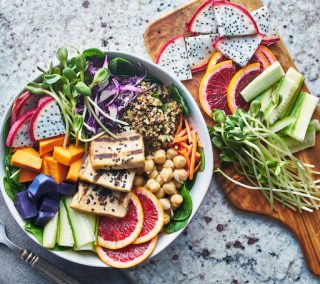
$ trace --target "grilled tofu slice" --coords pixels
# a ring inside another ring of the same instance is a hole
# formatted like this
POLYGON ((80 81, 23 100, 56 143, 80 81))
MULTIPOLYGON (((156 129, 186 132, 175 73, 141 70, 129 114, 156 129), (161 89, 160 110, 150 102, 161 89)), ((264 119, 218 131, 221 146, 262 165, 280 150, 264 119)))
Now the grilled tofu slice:
POLYGON ((76 210, 87 213, 92 214, 108 217, 121 218, 125 217, 127 211, 131 193, 127 193, 114 191, 104 188, 100 186, 82 182, 79 182, 78 191, 74 196, 70 207, 76 210))
POLYGON ((107 188, 117 191, 130 192, 132 188, 133 184, 133 180, 135 175, 135 171, 129 170, 94 170, 91 163, 90 155, 85 155, 82 162, 82 165, 79 172, 79 180, 86 181, 90 183, 100 185, 107 188))
POLYGON ((129 131, 121 133, 115 138, 107 136, 103 136, 91 142, 90 153, 92 165, 93 169, 128 169, 140 167, 144 166, 145 159, 144 150, 144 146, 143 139, 141 135, 134 131, 129 131))

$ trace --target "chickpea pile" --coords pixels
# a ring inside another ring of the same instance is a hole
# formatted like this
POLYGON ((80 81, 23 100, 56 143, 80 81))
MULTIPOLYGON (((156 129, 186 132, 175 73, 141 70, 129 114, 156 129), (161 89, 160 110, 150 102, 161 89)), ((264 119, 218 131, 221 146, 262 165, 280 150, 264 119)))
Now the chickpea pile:
POLYGON ((165 219, 164 223, 165 225, 169 223, 174 211, 179 208, 183 201, 183 197, 179 194, 179 190, 188 177, 188 173, 185 169, 186 163, 186 158, 179 154, 173 147, 166 150, 161 149, 146 157, 145 166, 142 168, 137 169, 136 175, 134 179, 134 186, 143 186, 155 194, 164 210, 165 214, 165 219))

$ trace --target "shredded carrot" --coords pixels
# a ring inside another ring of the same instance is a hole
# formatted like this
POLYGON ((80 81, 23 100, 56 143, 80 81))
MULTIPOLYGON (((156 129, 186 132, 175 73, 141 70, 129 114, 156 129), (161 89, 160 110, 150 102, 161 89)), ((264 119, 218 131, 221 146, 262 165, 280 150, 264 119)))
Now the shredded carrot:
POLYGON ((181 142, 179 143, 181 147, 187 150, 189 150, 191 147, 191 145, 187 145, 185 142, 181 142))
POLYGON ((190 168, 189 179, 192 181, 195 170, 195 161, 197 149, 197 136, 195 131, 194 130, 191 132, 192 138, 192 151, 191 155, 190 168))
POLYGON ((188 154, 187 152, 188 156, 190 156, 192 152, 192 147, 193 149, 192 145, 188 150, 188 154))
POLYGON ((181 131, 177 134, 176 134, 174 138, 180 137, 185 135, 187 133, 187 129, 185 129, 181 131))
POLYGON ((187 152, 186 149, 183 149, 177 152, 180 152, 178 153, 185 157, 186 161, 186 163, 188 171, 189 171, 190 165, 190 160, 188 154, 187 156, 187 152))
POLYGON ((195 173, 198 172, 199 169, 201 165, 201 160, 197 165, 194 171, 195 173))
POLYGON ((181 137, 175 138, 173 139, 172 144, 174 144, 188 140, 188 136, 186 135, 181 137))
POLYGON ((200 153, 196 152, 196 158, 200 158, 201 157, 200 153))
POLYGON ((187 131, 189 143, 193 142, 192 141, 191 130, 190 125, 187 119, 184 119, 185 124, 187 131))
POLYGON ((182 130, 183 124, 183 116, 184 115, 180 114, 179 123, 176 133, 176 135, 182 130))

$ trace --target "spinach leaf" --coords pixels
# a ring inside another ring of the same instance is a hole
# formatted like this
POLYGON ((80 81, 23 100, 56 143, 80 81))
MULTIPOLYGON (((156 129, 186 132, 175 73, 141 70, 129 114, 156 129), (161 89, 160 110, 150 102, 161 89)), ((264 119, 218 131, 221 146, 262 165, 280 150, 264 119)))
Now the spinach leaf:
POLYGON ((90 48, 85 50, 81 53, 86 57, 86 59, 92 58, 90 57, 95 57, 100 59, 104 59, 105 57, 105 53, 99 49, 97 48, 90 48))
POLYGON ((183 202, 181 206, 176 210, 172 219, 176 221, 182 221, 189 218, 192 212, 192 200, 189 191, 186 186, 185 183, 180 191, 180 195, 181 194, 183 198, 183 202))
POLYGON ((109 63, 109 68, 110 72, 114 75, 134 75, 136 72, 135 68, 133 63, 126 59, 119 57, 114 57, 109 63))
POLYGON ((176 232, 180 230, 185 227, 188 221, 188 217, 187 219, 181 221, 171 220, 171 222, 165 227, 164 231, 169 234, 176 232))
POLYGON ((194 179, 190 180, 189 179, 184 183, 186 184, 184 184, 189 191, 191 190, 195 182, 197 177, 197 173, 196 173, 193 178, 194 179))
POLYGON ((169 87, 171 94, 173 100, 178 102, 182 107, 186 116, 189 116, 189 109, 186 103, 184 98, 183 97, 180 93, 176 86, 173 85, 169 86, 169 87))
POLYGON ((27 221, 25 224, 24 229, 28 232, 35 236, 36 238, 39 242, 41 245, 43 242, 43 228, 42 228, 35 226, 33 222, 31 221, 27 221))

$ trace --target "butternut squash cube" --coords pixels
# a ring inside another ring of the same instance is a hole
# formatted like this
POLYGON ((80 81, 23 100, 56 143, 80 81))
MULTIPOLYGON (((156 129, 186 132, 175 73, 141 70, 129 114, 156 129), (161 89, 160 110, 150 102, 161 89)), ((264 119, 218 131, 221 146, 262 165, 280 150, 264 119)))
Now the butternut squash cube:
POLYGON ((48 167, 49 175, 50 176, 55 179, 56 183, 59 184, 66 179, 66 177, 68 173, 69 167, 62 164, 58 162, 54 159, 51 157, 46 157, 46 163, 48 167))
POLYGON ((70 166, 72 162, 71 155, 69 149, 61 147, 56 147, 58 146, 54 147, 53 158, 53 159, 62 164, 68 166, 70 166))
POLYGON ((65 137, 63 134, 62 136, 58 136, 45 139, 39 141, 39 150, 40 156, 41 156, 49 152, 53 151, 55 146, 63 146, 64 138, 65 137))
POLYGON ((42 159, 33 154, 30 153, 22 150, 18 150, 12 155, 11 160, 11 165, 16 167, 23 168, 31 170, 38 172, 40 172, 42 165, 42 159))
POLYGON ((82 163, 82 159, 78 159, 78 160, 72 163, 69 170, 66 180, 72 182, 76 182, 78 181, 79 173, 82 163))
POLYGON ((71 161, 72 163, 83 157, 85 151, 84 147, 80 146, 76 146, 75 144, 71 144, 69 147, 69 151, 71 156, 71 161))
POLYGON ((19 173, 19 177, 18 179, 20 183, 28 182, 33 181, 33 180, 38 174, 37 172, 29 170, 30 169, 24 169, 22 168, 19 173))
POLYGON ((13 152, 15 152, 19 150, 27 152, 34 155, 38 157, 40 157, 40 155, 34 148, 30 147, 25 147, 21 148, 14 148, 13 152))
POLYGON ((48 157, 52 158, 52 153, 47 153, 43 155, 42 158, 43 162, 42 163, 42 173, 46 175, 50 176, 50 174, 47 162, 47 158, 50 158, 48 157))

